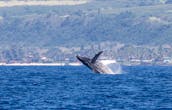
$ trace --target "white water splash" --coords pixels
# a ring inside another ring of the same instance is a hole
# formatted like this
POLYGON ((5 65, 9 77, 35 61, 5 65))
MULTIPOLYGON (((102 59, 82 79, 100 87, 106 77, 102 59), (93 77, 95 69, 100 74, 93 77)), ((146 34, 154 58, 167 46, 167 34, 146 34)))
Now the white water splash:
POLYGON ((112 72, 109 73, 105 73, 108 74, 122 74, 122 70, 121 65, 116 62, 116 60, 101 60, 101 63, 107 66, 107 68, 112 72))

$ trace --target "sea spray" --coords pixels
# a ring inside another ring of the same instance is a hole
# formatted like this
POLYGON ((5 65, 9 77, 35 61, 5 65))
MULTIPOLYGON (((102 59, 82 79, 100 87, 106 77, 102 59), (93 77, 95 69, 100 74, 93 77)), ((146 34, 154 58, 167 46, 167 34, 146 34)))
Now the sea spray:
POLYGON ((121 74, 122 73, 122 69, 120 64, 115 61, 117 60, 101 60, 101 63, 107 66, 107 68, 112 72, 108 73, 105 74, 121 74))

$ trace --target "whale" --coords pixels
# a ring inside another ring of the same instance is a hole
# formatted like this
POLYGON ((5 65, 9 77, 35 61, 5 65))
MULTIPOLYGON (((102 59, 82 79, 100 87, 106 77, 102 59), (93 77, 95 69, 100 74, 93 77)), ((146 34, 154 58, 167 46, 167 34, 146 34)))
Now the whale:
POLYGON ((95 55, 93 58, 90 58, 77 55, 76 57, 80 62, 91 70, 95 73, 102 73, 106 74, 113 73, 113 71, 105 65, 98 60, 98 59, 103 52, 104 51, 101 51, 96 54, 95 55))

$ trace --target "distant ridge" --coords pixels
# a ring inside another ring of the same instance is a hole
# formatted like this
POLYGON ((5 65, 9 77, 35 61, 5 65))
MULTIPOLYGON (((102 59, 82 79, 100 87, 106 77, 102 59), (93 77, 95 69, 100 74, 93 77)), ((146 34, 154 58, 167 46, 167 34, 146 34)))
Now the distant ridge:
POLYGON ((82 0, 77 1, 73 0, 57 1, 53 0, 54 1, 45 1, 41 0, 43 1, 9 1, 3 2, 5 1, 0 1, 0 7, 7 7, 22 6, 37 6, 35 5, 49 6, 64 5, 77 5, 84 4, 90 2, 88 0, 84 0, 80 1, 82 0))

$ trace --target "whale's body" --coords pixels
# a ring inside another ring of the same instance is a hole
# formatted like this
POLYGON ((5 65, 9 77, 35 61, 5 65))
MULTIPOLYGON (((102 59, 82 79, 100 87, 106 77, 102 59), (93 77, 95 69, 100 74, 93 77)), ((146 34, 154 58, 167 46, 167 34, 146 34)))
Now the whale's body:
POLYGON ((104 65, 100 62, 97 60, 99 56, 104 52, 102 51, 100 52, 93 57, 92 59, 85 57, 77 56, 79 55, 76 56, 79 61, 80 61, 90 69, 94 72, 97 73, 113 73, 112 70, 105 65, 104 65))

